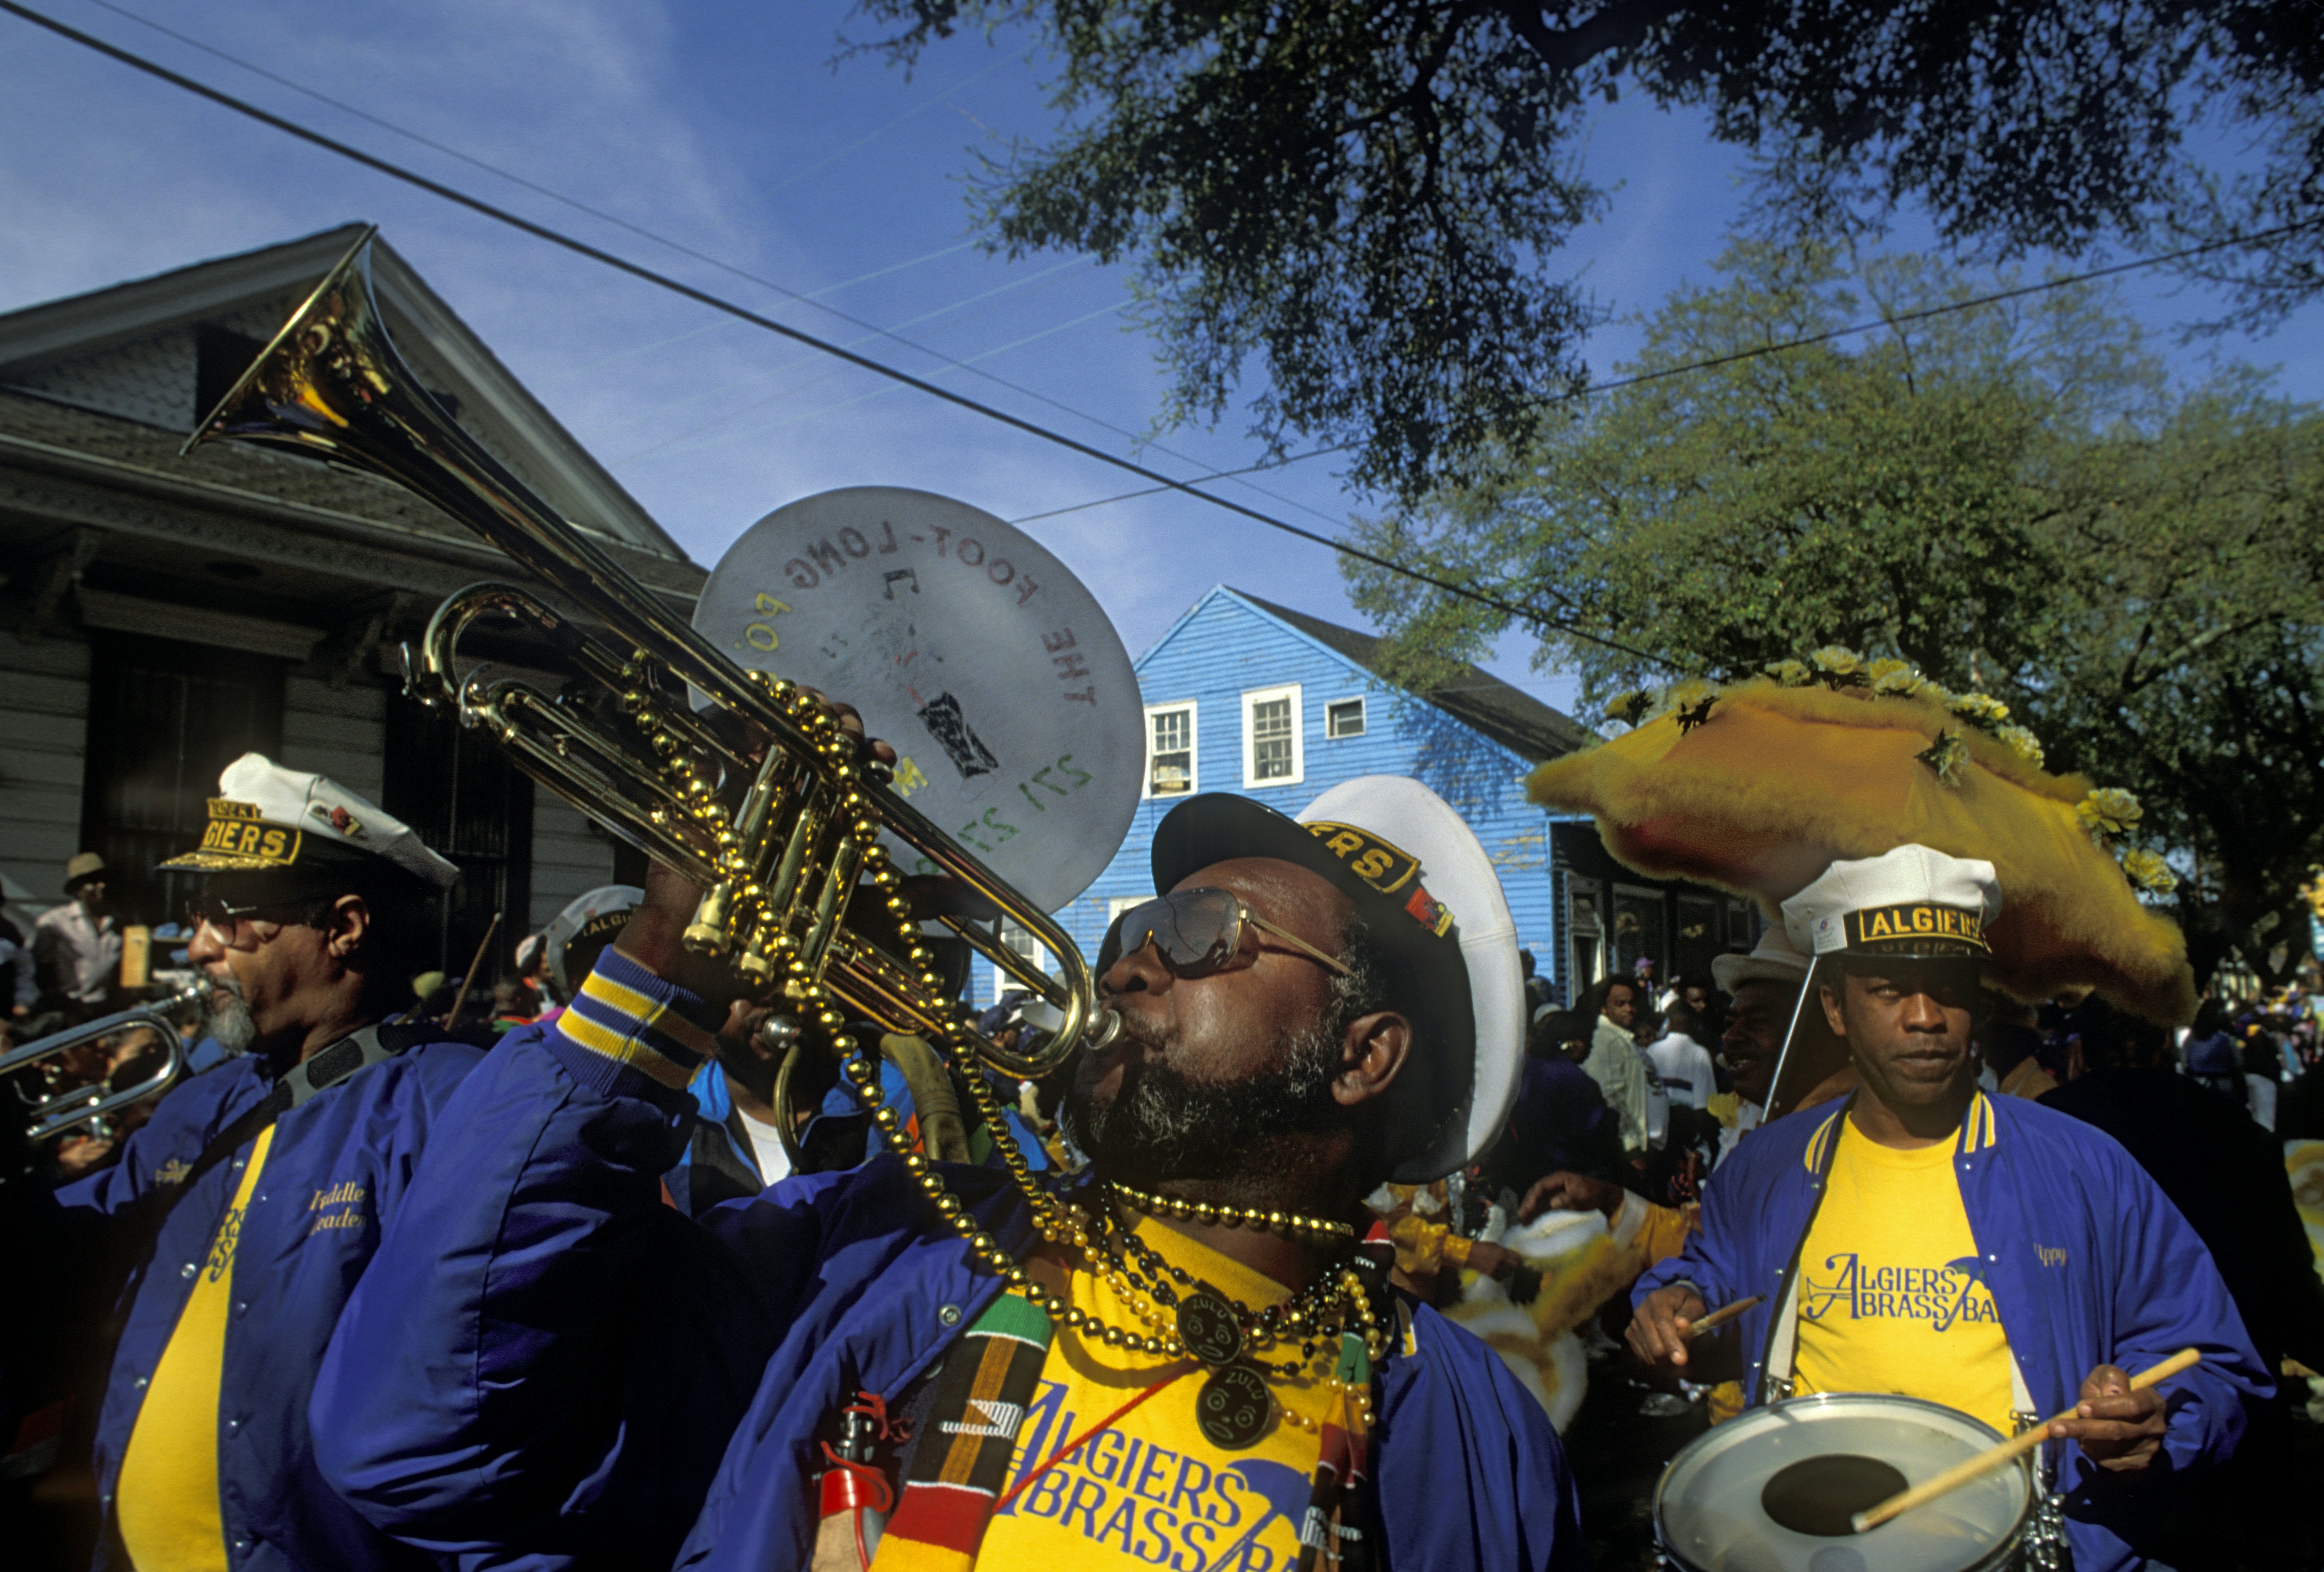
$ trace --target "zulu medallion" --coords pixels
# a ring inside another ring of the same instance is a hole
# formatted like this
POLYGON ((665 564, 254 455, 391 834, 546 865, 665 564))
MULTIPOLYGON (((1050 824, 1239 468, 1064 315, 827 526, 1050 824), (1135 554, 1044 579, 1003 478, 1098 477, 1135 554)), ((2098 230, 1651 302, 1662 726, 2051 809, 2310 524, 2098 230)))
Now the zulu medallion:
POLYGON ((1197 1423, 1206 1439, 1225 1451, 1240 1450, 1253 1445, 1266 1430, 1272 1418, 1272 1400, 1262 1374, 1247 1365, 1228 1365, 1214 1370, 1201 1388, 1197 1402, 1197 1423))
POLYGON ((1241 1351, 1242 1334, 1232 1308, 1218 1296, 1199 1290, 1185 1296, 1176 1308, 1176 1332, 1188 1352, 1206 1365, 1216 1368, 1231 1364, 1241 1351))

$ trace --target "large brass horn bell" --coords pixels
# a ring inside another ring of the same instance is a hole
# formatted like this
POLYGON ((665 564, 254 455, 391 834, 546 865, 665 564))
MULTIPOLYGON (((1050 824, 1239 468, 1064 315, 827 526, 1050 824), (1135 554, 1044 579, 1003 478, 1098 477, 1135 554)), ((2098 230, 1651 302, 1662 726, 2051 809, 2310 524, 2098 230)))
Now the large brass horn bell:
POLYGON ((830 1028, 845 1020, 841 1005, 898 1033, 965 1044, 1012 1076, 1045 1075, 1079 1046, 1111 1040, 1119 1020, 1097 1006, 1092 975, 1072 940, 1045 913, 889 789, 886 767, 863 761, 822 705, 788 682, 739 667, 510 473, 429 395, 389 338, 371 288, 366 230, 188 441, 241 440, 315 453, 398 483, 466 525, 612 634, 613 643, 525 587, 486 582, 456 592, 437 610, 406 677, 412 693, 492 735, 523 769, 613 834, 686 874, 706 890, 686 937, 691 949, 727 960, 745 979, 788 996, 801 1016, 830 1028), (1062 1011, 1061 1028, 1033 1055, 1002 1048, 966 1025, 959 1002, 945 996, 880 838, 892 835, 1030 934, 1055 961, 1055 976, 970 915, 937 918, 1020 985, 1062 1011), (456 666, 462 635, 483 620, 514 620, 545 649, 526 661, 568 678, 554 695, 514 676, 487 684, 456 666), (688 688, 709 701, 704 712, 688 703, 688 688))

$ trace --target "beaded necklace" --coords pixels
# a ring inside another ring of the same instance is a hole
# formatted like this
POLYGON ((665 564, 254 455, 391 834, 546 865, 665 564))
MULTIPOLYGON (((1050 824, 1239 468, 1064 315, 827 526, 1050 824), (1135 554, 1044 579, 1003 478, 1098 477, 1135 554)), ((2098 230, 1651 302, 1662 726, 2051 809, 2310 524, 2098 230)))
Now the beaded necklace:
MULTIPOLYGON (((1154 1356, 1194 1356, 1213 1368, 1201 1401, 1205 1433, 1219 1440, 1208 1412, 1230 1398, 1242 1422, 1222 1445, 1248 1445, 1264 1429, 1265 1409, 1298 1428, 1316 1428, 1267 1394, 1261 1372, 1294 1379, 1317 1354, 1336 1351, 1335 1373, 1325 1378, 1361 1423, 1371 1409, 1370 1380, 1344 1381, 1347 1342, 1354 1338, 1376 1368, 1386 1347, 1385 1325, 1359 1272, 1344 1258, 1294 1299, 1259 1313, 1182 1281, 1193 1292, 1181 1295, 1165 1279, 1176 1274, 1101 1206, 1090 1218, 1042 1186, 1028 1164, 975 1056, 965 1020, 954 1019, 932 1034, 940 1051, 957 1069, 1042 1238, 1052 1246, 1069 1246, 1136 1310, 1144 1329, 1120 1327, 1081 1310, 1043 1285, 967 1211, 925 1154, 903 1151, 900 1115, 885 1099, 877 1068, 851 1033, 832 993, 812 972, 789 935, 776 934, 768 947, 781 970, 783 993, 825 1034, 856 1096, 945 1225, 965 1240, 973 1260, 1051 1319, 1092 1341, 1154 1356), (1296 1333, 1301 1340, 1301 1359, 1261 1367, 1246 1348, 1270 1346, 1296 1333)), ((859 785, 867 768, 853 762, 856 745, 825 708, 786 680, 764 681, 764 686, 831 766, 831 776, 844 786, 833 816, 846 821, 866 878, 885 896, 901 953, 921 986, 933 994, 944 984, 880 837, 883 831, 859 785)), ((1353 1238, 1349 1224, 1279 1212, 1181 1201, 1108 1184, 1105 1190, 1123 1205, 1154 1215, 1194 1221, 1353 1238)), ((695 810, 706 823, 723 818, 706 791, 695 810)))

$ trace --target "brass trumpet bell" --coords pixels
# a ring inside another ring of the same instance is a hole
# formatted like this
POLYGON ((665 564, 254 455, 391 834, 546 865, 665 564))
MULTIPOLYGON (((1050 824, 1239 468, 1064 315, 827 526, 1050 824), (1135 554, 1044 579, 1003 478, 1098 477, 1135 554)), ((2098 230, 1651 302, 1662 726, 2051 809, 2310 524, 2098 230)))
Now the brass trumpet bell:
POLYGON ((182 1078, 187 1058, 178 1032, 178 1018, 195 1007, 207 986, 197 983, 167 998, 143 1004, 22 1043, 0 1055, 0 1080, 90 1042, 134 1031, 152 1031, 163 1049, 162 1062, 135 1082, 116 1089, 102 1083, 56 1093, 29 1103, 25 1110, 28 1141, 39 1143, 108 1117, 143 1100, 161 1095, 182 1078))
POLYGON ((516 478, 431 397, 392 345, 370 286, 368 230, 303 304, 187 443, 234 439, 315 453, 397 483, 468 526, 612 635, 611 642, 531 590, 496 582, 470 585, 444 601, 405 666, 409 691, 492 736, 526 772, 610 832, 687 875, 706 891, 685 937, 690 949, 728 961, 746 981, 794 1000, 795 1013, 831 1029, 846 1020, 839 1003, 897 1033, 964 1043, 1011 1076, 1039 1077, 1083 1044, 1110 1040, 1119 1022, 1097 1006, 1093 976, 1071 938, 1043 912, 889 789, 887 768, 865 762, 821 703, 784 680, 739 667, 516 478), (1055 961, 1056 975, 968 915, 936 919, 1065 1016, 1059 1031, 1034 1055, 1004 1049, 970 1028, 931 966, 881 836, 890 833, 1030 934, 1055 961), (460 675, 461 638, 484 620, 517 622, 544 653, 527 661, 567 677, 554 694, 521 678, 460 675), (708 701, 697 713, 687 690, 708 701))

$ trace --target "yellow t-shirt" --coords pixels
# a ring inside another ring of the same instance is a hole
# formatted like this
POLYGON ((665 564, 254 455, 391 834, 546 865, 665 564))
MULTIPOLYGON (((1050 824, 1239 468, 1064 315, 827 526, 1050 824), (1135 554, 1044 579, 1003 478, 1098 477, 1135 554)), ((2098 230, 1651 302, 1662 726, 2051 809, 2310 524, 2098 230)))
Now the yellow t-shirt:
POLYGON ((239 1228, 275 1131, 272 1124, 257 1136, 238 1185, 150 1383, 121 1467, 116 1492, 118 1526, 132 1563, 141 1572, 228 1572, 218 1482, 218 1419, 223 1359, 239 1228))
POLYGON ((1886 1147, 1867 1137, 1844 1117, 1823 1199, 1802 1255, 1795 1366, 1795 1391, 1901 1393, 1944 1403, 2009 1434, 2012 1388, 2007 1343, 1962 1203, 1950 1141, 1911 1151, 1886 1147))
MULTIPOLYGON (((1317 1432, 1277 1420, 1250 1448, 1230 1453, 1214 1447, 1197 1428, 1195 1403, 1207 1371, 1198 1368, 1129 1413, 1046 1473, 990 1522, 976 1563, 984 1567, 1129 1568, 1292 1566, 1320 1448, 1317 1432)), ((1110 1347, 1059 1325, 1022 1426, 1010 1471, 1010 1485, 1153 1384, 1170 1362, 1110 1347)), ((1196 1280, 1255 1310, 1289 1296, 1286 1288, 1152 1219, 1140 1219, 1139 1237, 1196 1280)), ((1314 1422, 1338 1418, 1340 1399, 1328 1386, 1329 1363, 1319 1356, 1305 1380, 1268 1379, 1276 1401, 1314 1422)), ((1103 1280, 1084 1270, 1070 1273, 1070 1302, 1118 1326, 1138 1325, 1135 1314, 1103 1280)), ((1297 1356, 1296 1345, 1278 1343, 1255 1354, 1273 1365, 1297 1356)))

